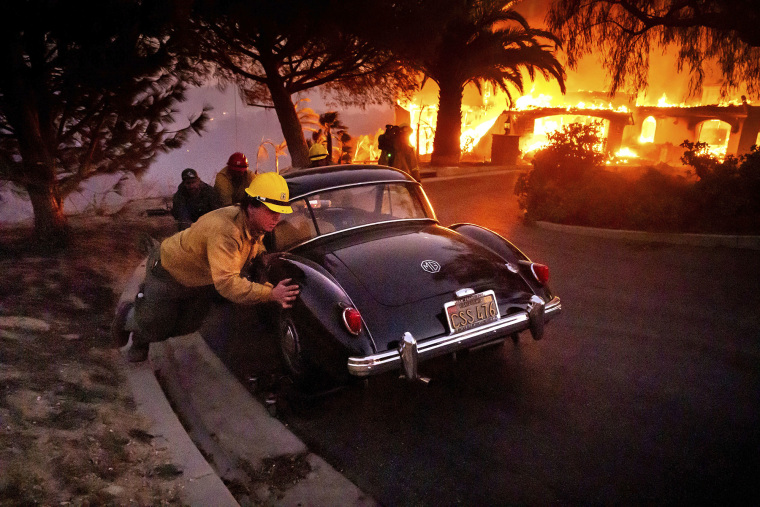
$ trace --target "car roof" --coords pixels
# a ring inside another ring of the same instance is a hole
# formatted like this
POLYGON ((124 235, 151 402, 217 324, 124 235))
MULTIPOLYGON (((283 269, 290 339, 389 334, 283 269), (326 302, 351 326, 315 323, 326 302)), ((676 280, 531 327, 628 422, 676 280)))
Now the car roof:
POLYGON ((326 189, 357 184, 377 182, 416 182, 413 178, 405 172, 389 167, 374 165, 353 164, 349 165, 328 166, 306 169, 294 170, 283 175, 288 184, 290 197, 292 199, 326 189))

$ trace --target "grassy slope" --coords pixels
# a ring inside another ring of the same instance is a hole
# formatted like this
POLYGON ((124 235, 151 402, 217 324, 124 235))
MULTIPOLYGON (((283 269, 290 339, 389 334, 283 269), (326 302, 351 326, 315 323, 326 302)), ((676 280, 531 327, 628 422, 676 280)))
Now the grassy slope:
POLYGON ((29 230, 0 230, 0 270, 3 280, 0 290, 0 505, 37 504, 102 504, 106 503, 151 505, 179 503, 176 467, 172 465, 167 451, 153 444, 146 421, 138 415, 123 374, 124 363, 117 350, 109 347, 109 328, 117 293, 140 258, 136 242, 142 230, 160 238, 174 231, 171 217, 147 217, 136 204, 115 217, 72 218, 72 246, 58 253, 36 251, 22 244, 29 230))

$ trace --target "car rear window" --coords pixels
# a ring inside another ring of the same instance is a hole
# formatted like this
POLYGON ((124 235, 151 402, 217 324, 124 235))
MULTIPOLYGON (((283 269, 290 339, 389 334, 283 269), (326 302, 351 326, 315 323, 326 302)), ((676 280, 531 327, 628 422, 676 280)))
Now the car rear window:
POLYGON ((273 234, 275 249, 284 250, 320 235, 362 226, 391 221, 435 218, 416 186, 403 183, 377 183, 373 184, 340 188, 317 193, 291 202, 292 214, 283 214, 273 234))

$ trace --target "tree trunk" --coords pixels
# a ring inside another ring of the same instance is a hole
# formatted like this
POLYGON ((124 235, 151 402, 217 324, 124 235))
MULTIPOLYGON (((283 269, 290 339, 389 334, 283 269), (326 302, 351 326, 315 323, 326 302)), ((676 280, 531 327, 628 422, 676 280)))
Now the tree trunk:
POLYGON ((66 247, 68 240, 68 226, 67 219, 64 213, 62 199, 58 194, 54 182, 32 182, 25 185, 31 201, 34 213, 35 236, 42 245, 53 247, 66 247))
POLYGON ((460 142, 461 130, 461 111, 463 87, 458 83, 440 81, 439 102, 436 129, 431 158, 431 165, 436 167, 458 165, 461 152, 460 142))
MULTIPOLYGON (((68 221, 63 211, 63 200, 56 181, 55 159, 50 153, 46 142, 36 121, 27 121, 20 131, 26 134, 19 137, 19 149, 23 163, 23 185, 29 196, 34 214, 34 231, 37 241, 42 245, 55 248, 61 248, 67 245, 69 232, 68 221)), ((32 118, 36 119, 36 115, 29 114, 26 119, 32 118)))
POLYGON ((332 135, 330 125, 325 125, 326 141, 326 147, 328 155, 328 160, 332 163, 333 148, 332 135))
POLYGON ((67 220, 63 207, 63 200, 56 182, 55 159, 50 155, 37 123, 28 122, 23 131, 27 133, 19 143, 20 151, 23 162, 23 185, 29 196, 33 208, 34 216, 35 235, 38 242, 42 245, 55 248, 61 248, 67 246, 69 230, 67 220))
POLYGON ((60 193, 56 179, 55 158, 51 156, 37 123, 32 121, 24 124, 25 128, 21 131, 26 133, 23 140, 19 139, 20 152, 23 162, 23 185, 29 196, 33 208, 35 233, 36 239, 41 245, 56 248, 61 248, 67 246, 69 229, 63 206, 63 199, 60 193))
MULTIPOLYGON (((3 67, 9 69, 11 79, 6 90, 7 103, 4 112, 6 119, 15 131, 21 162, 20 170, 13 175, 12 180, 24 187, 28 194, 33 207, 35 235, 41 247, 64 247, 68 240, 67 219, 63 211, 63 204, 57 188, 55 152, 56 142, 55 129, 52 124, 52 115, 45 100, 38 97, 45 97, 47 85, 41 72, 33 73, 28 70, 29 62, 19 39, 14 39, 10 47, 4 51, 3 67)), ((34 46, 29 58, 38 63, 44 60, 45 45, 41 42, 34 46)))
POLYGON ((67 246, 69 229, 63 207, 63 202, 56 180, 56 163, 51 147, 56 142, 50 124, 41 122, 39 118, 47 116, 40 113, 34 94, 26 94, 25 100, 14 109, 9 117, 13 120, 18 132, 19 151, 22 161, 22 172, 17 179, 27 191, 33 208, 34 218, 35 236, 40 245, 46 247, 61 248, 67 246))
POLYGON ((276 79, 268 79, 267 85, 269 89, 275 111, 278 117, 282 132, 291 156, 292 164, 293 168, 304 168, 309 166, 308 147, 305 140, 302 127, 297 115, 295 107, 291 96, 285 88, 283 83, 276 79))

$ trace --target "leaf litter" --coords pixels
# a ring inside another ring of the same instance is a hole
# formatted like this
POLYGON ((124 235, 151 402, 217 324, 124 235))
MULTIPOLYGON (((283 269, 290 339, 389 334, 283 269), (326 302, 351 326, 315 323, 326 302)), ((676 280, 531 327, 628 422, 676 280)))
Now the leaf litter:
POLYGON ((111 505, 180 505, 180 470, 171 460, 168 449, 154 444, 147 420, 138 413, 125 378, 123 360, 110 344, 109 327, 118 294, 140 259, 137 242, 143 232, 159 239, 175 231, 172 217, 147 217, 139 203, 112 217, 70 217, 71 241, 65 251, 43 252, 28 241, 31 231, 21 228, 0 230, 0 272, 4 273, 0 291, 0 505, 38 504, 111 505))

